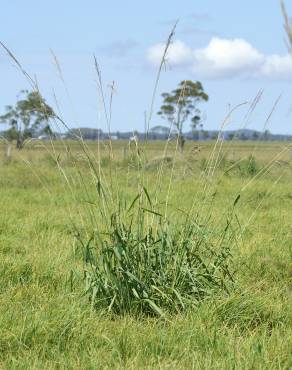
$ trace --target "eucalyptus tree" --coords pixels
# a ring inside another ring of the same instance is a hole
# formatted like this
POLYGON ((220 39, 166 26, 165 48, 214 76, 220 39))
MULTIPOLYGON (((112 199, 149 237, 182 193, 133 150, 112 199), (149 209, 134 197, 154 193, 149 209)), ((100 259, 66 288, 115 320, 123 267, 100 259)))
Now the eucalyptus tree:
POLYGON ((55 116, 53 109, 47 104, 38 91, 34 91, 22 90, 20 94, 22 98, 18 100, 14 106, 10 105, 6 106, 6 112, 0 116, 0 122, 6 124, 10 127, 6 132, 6 138, 11 141, 16 139, 16 147, 19 149, 23 148, 24 143, 27 138, 33 137, 34 134, 41 133, 49 134, 51 131, 49 120, 55 116))
POLYGON ((201 115, 200 111, 197 107, 197 104, 203 101, 208 101, 209 97, 205 92, 203 88, 202 83, 198 81, 194 82, 190 80, 186 80, 179 83, 178 87, 170 93, 162 93, 163 102, 158 113, 160 115, 165 119, 167 119, 171 126, 176 129, 178 137, 178 142, 180 151, 183 151, 185 140, 183 133, 183 128, 186 121, 190 119, 192 130, 197 128, 201 121, 201 115))

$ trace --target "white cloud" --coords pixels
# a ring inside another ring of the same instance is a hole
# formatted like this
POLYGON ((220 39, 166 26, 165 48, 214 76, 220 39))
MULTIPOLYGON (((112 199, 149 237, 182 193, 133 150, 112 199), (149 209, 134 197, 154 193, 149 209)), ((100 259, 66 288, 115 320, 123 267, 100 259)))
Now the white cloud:
POLYGON ((280 56, 282 55, 271 55, 266 57, 265 62, 259 72, 260 75, 264 77, 270 77, 276 79, 291 79, 292 77, 292 59, 291 55, 287 54, 287 55, 280 56))
MULTIPOLYGON (((292 58, 289 54, 285 55, 266 55, 260 52, 244 39, 223 39, 216 37, 211 39, 209 43, 206 47, 198 49, 193 49, 181 41, 174 42, 170 47, 167 56, 169 64, 176 66, 188 66, 190 70, 201 75, 202 77, 211 79, 218 78, 226 78, 241 77, 250 78, 261 77, 279 79, 287 79, 292 78, 292 58)), ((159 44, 152 47, 148 50, 148 60, 153 64, 158 64, 161 60, 165 45, 159 44)))
MULTIPOLYGON (((178 40, 172 43, 169 47, 167 55, 167 60, 170 64, 175 66, 184 65, 192 63, 193 57, 193 50, 184 43, 178 40)), ((151 47, 148 51, 148 59, 151 63, 158 66, 161 62, 165 48, 165 44, 158 44, 151 47)))
POLYGON ((200 49, 194 51, 193 69, 196 70, 206 76, 219 77, 232 77, 235 75, 242 74, 246 75, 250 71, 260 66, 264 60, 264 56, 243 39, 234 39, 230 40, 217 38, 212 38, 207 47, 200 49))

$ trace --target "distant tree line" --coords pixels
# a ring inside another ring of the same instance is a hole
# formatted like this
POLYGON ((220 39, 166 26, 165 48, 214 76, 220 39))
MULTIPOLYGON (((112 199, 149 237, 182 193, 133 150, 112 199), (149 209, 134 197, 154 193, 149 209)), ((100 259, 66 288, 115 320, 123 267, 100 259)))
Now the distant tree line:
MULTIPOLYGON (((85 140, 110 140, 128 140, 135 135, 139 141, 150 140, 159 140, 163 141, 168 140, 177 140, 177 132, 174 130, 171 131, 168 127, 162 126, 154 126, 148 133, 135 131, 127 131, 123 132, 119 131, 114 131, 110 133, 98 129, 85 127, 71 129, 63 133, 49 131, 37 130, 30 132, 30 138, 45 140, 55 139, 72 140, 77 140, 81 138, 85 140)), ((227 141, 231 140, 248 141, 292 141, 292 135, 280 134, 274 134, 266 130, 267 131, 262 132, 254 130, 246 129, 234 131, 231 130, 223 132, 216 130, 196 129, 183 133, 185 140, 192 141, 203 141, 218 140, 216 139, 227 141)), ((0 132, 0 136, 10 138, 11 133, 10 129, 5 131, 0 132)), ((15 139, 13 136, 11 139, 15 139)))
MULTIPOLYGON (((151 128, 146 136, 145 132, 131 131, 123 132, 119 131, 115 131, 110 134, 99 129, 89 128, 84 127, 70 130, 67 133, 61 134, 63 139, 69 139, 73 140, 81 137, 85 140, 107 140, 110 138, 113 140, 128 140, 135 135, 140 141, 146 140, 173 140, 177 139, 177 133, 175 130, 171 130, 167 127, 158 125, 151 128)), ((218 137, 221 140, 260 141, 288 141, 292 140, 292 135, 280 134, 274 134, 267 130, 263 132, 249 129, 244 129, 233 131, 232 130, 221 132, 217 130, 209 130, 198 129, 192 130, 183 133, 185 140, 198 141, 217 140, 218 137)), ((56 138, 60 137, 60 134, 54 133, 56 138)))
POLYGON ((163 101, 158 114, 167 121, 168 126, 158 125, 152 127, 147 133, 135 131, 129 131, 125 132, 117 131, 109 133, 97 128, 84 127, 71 129, 63 133, 59 133, 53 132, 50 124, 52 120, 61 120, 51 107, 47 104, 38 91, 21 91, 19 98, 14 106, 6 106, 4 114, 0 115, 0 123, 4 123, 8 126, 7 130, 0 132, 0 135, 6 139, 7 143, 15 142, 18 149, 22 148, 27 140, 36 139, 46 140, 51 139, 68 139, 73 140, 81 138, 85 140, 129 140, 133 138, 140 140, 177 140, 179 145, 179 149, 183 151, 185 140, 199 141, 214 140, 226 140, 281 141, 288 141, 292 140, 292 135, 271 134, 268 130, 263 132, 247 129, 220 132, 215 130, 207 130, 203 128, 201 117, 201 113, 197 106, 198 103, 204 102, 208 101, 209 97, 204 91, 202 84, 199 81, 195 82, 186 80, 179 83, 178 87, 171 92, 162 94, 163 101), (190 131, 183 131, 184 125, 188 121, 190 125, 190 131))

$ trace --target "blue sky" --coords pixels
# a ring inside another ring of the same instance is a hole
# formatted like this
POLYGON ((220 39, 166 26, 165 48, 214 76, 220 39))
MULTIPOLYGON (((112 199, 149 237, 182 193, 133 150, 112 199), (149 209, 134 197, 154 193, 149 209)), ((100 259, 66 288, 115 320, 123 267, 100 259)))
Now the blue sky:
MULTIPOLYGON (((144 112, 149 110, 161 45, 166 39, 175 20, 179 20, 173 44, 169 52, 169 63, 160 80, 155 106, 156 113, 161 102, 160 93, 174 89, 182 79, 200 80, 210 97, 210 101, 200 106, 204 116, 205 129, 217 129, 230 108, 245 101, 251 101, 261 88, 265 92, 248 124, 249 128, 262 129, 276 99, 281 94, 281 99, 273 115, 268 127, 273 132, 292 133, 292 62, 287 51, 279 0, 247 0, 243 2, 227 0, 213 1, 209 0, 199 1, 184 0, 176 1, 102 1, 53 0, 45 2, 15 0, 2 4, 1 39, 14 53, 27 71, 37 78, 41 90, 47 101, 55 107, 53 90, 56 94, 62 114, 70 127, 84 126, 105 128, 105 122, 101 111, 92 56, 95 54, 101 67, 105 90, 108 98, 110 90, 108 86, 114 79, 116 87, 113 103, 112 130, 124 130, 144 129, 144 112), (66 90, 59 77, 50 52, 50 47, 58 57, 66 83, 66 90)), ((2 113, 5 105, 15 102, 18 91, 30 86, 2 49, 0 55, 0 75, 2 86, 0 97, 0 108, 2 113)), ((242 127, 247 107, 240 108, 234 115, 229 128, 242 127)), ((155 113, 150 125, 165 124, 155 113)), ((286 0, 287 11, 292 15, 292 1, 286 0)))

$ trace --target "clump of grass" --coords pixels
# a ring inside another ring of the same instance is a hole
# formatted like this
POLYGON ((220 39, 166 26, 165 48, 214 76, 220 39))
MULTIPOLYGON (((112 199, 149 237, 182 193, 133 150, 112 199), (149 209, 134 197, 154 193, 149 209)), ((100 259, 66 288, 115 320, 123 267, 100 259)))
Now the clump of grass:
POLYGON ((253 155, 249 155, 249 157, 245 160, 241 161, 238 165, 238 167, 240 175, 245 176, 249 176, 251 177, 256 175, 259 171, 261 169, 260 166, 253 155))
POLYGON ((187 215, 180 225, 164 218, 161 214, 152 209, 152 202, 145 188, 134 200, 129 207, 121 202, 117 211, 111 214, 110 221, 106 233, 95 232, 86 244, 82 238, 80 241, 83 247, 85 268, 86 290, 93 305, 100 308, 105 308, 117 314, 152 315, 163 316, 167 313, 176 313, 188 309, 204 299, 221 292, 228 292, 233 280, 230 265, 231 256, 230 248, 234 240, 234 234, 229 221, 223 231, 211 236, 207 225, 202 225, 187 215), (143 203, 143 194, 147 201, 147 205, 143 203))

